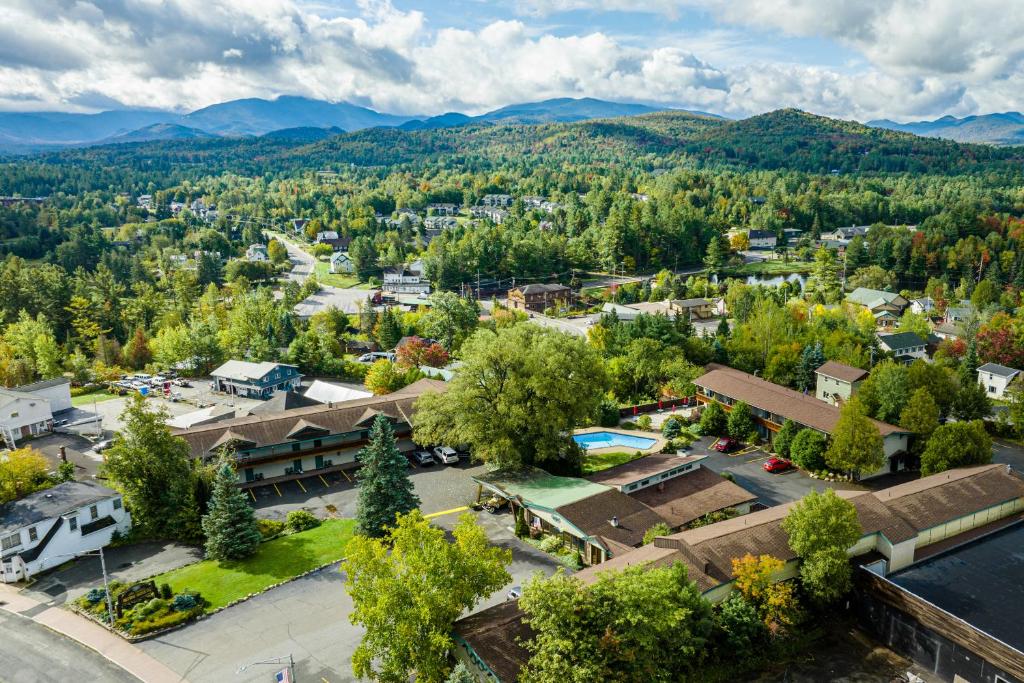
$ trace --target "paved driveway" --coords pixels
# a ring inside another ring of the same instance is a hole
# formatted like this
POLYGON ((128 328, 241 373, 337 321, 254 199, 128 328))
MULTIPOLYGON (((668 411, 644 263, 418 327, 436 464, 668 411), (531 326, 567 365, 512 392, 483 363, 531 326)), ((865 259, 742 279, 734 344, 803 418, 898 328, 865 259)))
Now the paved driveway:
POLYGON ((1024 473, 1024 447, 1020 444, 1003 439, 993 439, 993 462, 1003 464, 1011 465, 1016 470, 1024 473))

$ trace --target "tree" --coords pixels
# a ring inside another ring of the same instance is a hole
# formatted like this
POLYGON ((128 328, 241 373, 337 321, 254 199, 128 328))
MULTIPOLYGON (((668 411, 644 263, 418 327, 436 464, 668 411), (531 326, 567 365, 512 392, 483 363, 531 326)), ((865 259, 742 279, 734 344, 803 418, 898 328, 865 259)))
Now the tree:
POLYGON ((721 435, 725 433, 728 425, 728 417, 721 405, 715 401, 711 401, 706 404, 702 410, 700 418, 701 432, 706 435, 721 435))
POLYGON ((791 457, 791 447, 793 440, 799 431, 798 425, 790 419, 786 419, 780 429, 776 434, 773 441, 773 446, 775 453, 785 458, 791 457))
POLYGON ((207 557, 222 561, 241 560, 254 554, 261 540, 261 536, 254 513, 247 500, 246 496, 238 486, 237 475, 230 455, 226 452, 221 454, 220 460, 207 513, 202 519, 202 529, 206 536, 205 549, 207 557))
POLYGON ((966 421, 986 419, 991 411, 991 402, 984 388, 975 376, 964 383, 957 392, 953 402, 952 411, 958 420, 966 421))
POLYGON ((680 436, 683 428, 681 423, 676 417, 669 417, 663 422, 661 431, 663 436, 667 439, 674 439, 680 436))
POLYGON ((927 388, 922 387, 916 390, 900 414, 899 425, 914 434, 914 441, 911 447, 912 452, 920 456, 932 434, 939 425, 940 409, 927 388))
POLYGON ((992 442, 986 431, 982 419, 969 422, 955 422, 939 426, 932 434, 921 456, 921 464, 922 474, 927 476, 954 468, 989 463, 992 458, 992 442))
POLYGON ((421 321, 422 329, 425 334, 438 340, 449 354, 457 351, 465 340, 477 327, 480 313, 479 305, 475 300, 461 297, 451 292, 438 292, 430 296, 430 308, 421 321))
POLYGON ((194 476, 188 443, 179 437, 172 435, 165 423, 169 414, 162 408, 150 411, 143 397, 135 393, 129 400, 121 416, 123 426, 112 447, 107 451, 103 470, 115 488, 122 492, 126 507, 132 514, 134 526, 144 534, 162 538, 193 538, 199 533, 198 513, 194 496, 194 476))
POLYGON ((149 341, 143 328, 140 326, 135 329, 134 335, 125 347, 124 352, 125 360, 131 368, 139 370, 143 368, 152 361, 153 353, 150 348, 149 341))
POLYGON ((646 545, 652 542, 656 537, 670 535, 672 531, 671 527, 666 523, 660 522, 647 530, 643 537, 643 544, 646 545))
POLYGON ((827 437, 822 433, 812 429, 805 428, 798 431, 794 437, 789 448, 789 454, 791 458, 801 469, 814 472, 820 471, 826 468, 825 454, 827 449, 827 437))
POLYGON ((579 453, 569 436, 573 429, 597 418, 609 383, 600 356, 583 339, 531 324, 520 324, 509 328, 478 331, 465 342, 461 354, 464 362, 444 393, 428 393, 418 399, 415 417, 415 440, 420 443, 469 444, 476 457, 502 468, 516 468, 544 462, 563 463, 577 459, 579 453))
POLYGON ((868 418, 858 398, 854 396, 841 407, 839 419, 832 434, 832 441, 825 457, 828 466, 837 470, 851 470, 866 474, 879 470, 885 462, 885 456, 882 437, 875 423, 868 418))
POLYGON ((1007 413, 1009 420, 1014 427, 1014 431, 1018 437, 1024 436, 1024 378, 1019 375, 1009 384, 1004 393, 1004 397, 1008 405, 1007 413))
POLYGON ((898 420, 901 410, 906 404, 910 394, 907 370, 906 366, 901 365, 892 360, 888 359, 873 367, 869 380, 875 403, 874 415, 877 419, 891 423, 898 420))
POLYGON ((359 452, 358 460, 362 465, 355 475, 359 484, 358 495, 357 520, 360 533, 377 538, 385 536, 387 528, 394 526, 397 514, 407 514, 419 506, 419 499, 408 476, 409 463, 398 449, 391 424, 387 417, 380 415, 375 419, 370 432, 368 445, 359 452))
POLYGON ((704 263, 712 274, 719 272, 723 266, 730 253, 730 246, 728 241, 724 235, 717 235, 712 237, 708 244, 706 254, 704 259, 704 263))
POLYGON ((773 632, 779 632, 798 623, 801 616, 799 606, 792 587, 788 582, 778 581, 777 577, 785 565, 783 561, 770 555, 761 555, 756 557, 748 553, 743 558, 732 558, 732 571, 736 588, 747 602, 755 608, 766 626, 773 632))
POLYGON ((360 678, 366 677, 386 683, 405 683, 412 676, 424 681, 442 681, 448 672, 449 653, 453 646, 451 635, 453 622, 481 599, 508 583, 511 578, 506 569, 511 561, 511 551, 491 545, 485 533, 470 514, 463 515, 452 533, 453 543, 447 540, 444 530, 433 527, 415 510, 406 515, 399 515, 393 527, 380 539, 357 535, 348 544, 342 570, 346 575, 345 587, 354 602, 349 621, 367 630, 352 656, 353 673, 360 678))
POLYGON ((755 428, 752 414, 749 405, 742 401, 738 401, 733 404, 731 411, 728 413, 727 424, 729 435, 738 440, 746 440, 754 432, 755 428))
POLYGON ((768 632, 755 607, 739 593, 733 593, 719 604, 715 620, 720 637, 713 638, 727 658, 741 658, 754 655, 759 645, 767 637, 768 632))
POLYGON ((418 337, 409 337, 396 351, 396 364, 403 368, 415 368, 423 366, 442 368, 449 363, 449 355, 443 346, 437 343, 429 343, 425 340, 418 337))
POLYGON ((273 264, 277 265, 281 265, 289 260, 287 249, 281 241, 275 239, 271 239, 267 246, 268 257, 273 264))
POLYGON ((838 267, 836 263, 834 252, 822 246, 815 253, 811 276, 808 280, 805 291, 813 302, 817 303, 828 304, 838 301, 841 290, 841 284, 838 275, 838 267))
POLYGON ((536 576, 526 584, 519 605, 535 635, 525 645, 531 656, 520 679, 542 683, 584 683, 590 681, 647 681, 655 683, 685 680, 701 666, 712 629, 711 610, 680 562, 670 567, 651 568, 635 566, 623 570, 598 573, 595 583, 589 586, 560 572, 550 577, 536 576))
POLYGON ((29 446, 12 450, 0 456, 0 504, 15 500, 41 489, 49 487, 51 483, 46 476, 50 467, 44 455, 29 446))
POLYGON ((478 683, 478 679, 463 662, 459 661, 452 670, 445 682, 446 683, 478 683))
POLYGON ((387 308, 378 315, 377 324, 374 330, 374 335, 380 348, 386 350, 390 350, 395 348, 403 336, 401 327, 394 310, 391 308, 387 308))
POLYGON ((796 374, 796 385, 799 390, 804 391, 811 389, 815 385, 816 379, 815 371, 824 364, 825 360, 820 340, 813 345, 807 344, 802 351, 796 374))
POLYGON ((829 489, 825 493, 811 492, 793 506, 782 523, 783 530, 787 532, 789 547, 802 558, 801 581, 806 591, 817 602, 827 604, 846 594, 850 587, 850 567, 846 551, 859 540, 863 532, 855 506, 829 489))
POLYGON ((400 389, 423 377, 423 373, 416 367, 404 370, 394 363, 386 359, 380 359, 371 365, 364 379, 365 386, 376 395, 391 393, 400 389))

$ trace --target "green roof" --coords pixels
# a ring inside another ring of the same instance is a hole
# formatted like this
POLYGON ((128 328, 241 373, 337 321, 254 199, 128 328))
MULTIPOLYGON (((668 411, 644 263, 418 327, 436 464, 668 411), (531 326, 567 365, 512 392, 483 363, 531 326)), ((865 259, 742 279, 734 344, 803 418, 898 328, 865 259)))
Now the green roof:
POLYGON ((499 490, 509 497, 520 497, 524 503, 552 510, 610 490, 609 487, 578 478, 555 476, 535 467, 521 471, 512 472, 502 471, 491 472, 471 478, 476 482, 499 490))
POLYGON ((890 303, 901 295, 897 293, 889 292, 878 290, 859 287, 845 297, 847 300, 865 306, 872 307, 886 303, 890 303))

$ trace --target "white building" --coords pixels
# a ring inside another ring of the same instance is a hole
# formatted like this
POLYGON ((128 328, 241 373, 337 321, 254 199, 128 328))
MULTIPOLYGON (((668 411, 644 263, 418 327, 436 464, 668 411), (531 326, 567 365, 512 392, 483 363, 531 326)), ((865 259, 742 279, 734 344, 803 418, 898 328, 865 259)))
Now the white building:
POLYGON ((64 377, 58 377, 16 387, 12 390, 22 393, 31 394, 39 398, 49 401, 51 413, 55 414, 72 408, 70 379, 64 377))
POLYGON ((8 448, 14 448, 17 442, 27 437, 39 435, 52 430, 53 418, 49 400, 33 394, 9 389, 0 389, 0 436, 8 448))
POLYGON ((73 556, 97 550, 109 544, 115 530, 125 534, 131 527, 131 517, 125 510, 119 493, 91 482, 72 482, 63 483, 48 489, 34 493, 0 507, 0 544, 2 548, 2 566, 0 570, 0 579, 5 583, 25 580, 40 572, 66 562, 73 556))
POLYGON ((348 253, 346 252, 336 252, 331 255, 330 262, 330 273, 342 273, 349 274, 355 271, 354 265, 348 253))
POLYGON ((303 395, 307 398, 322 404, 342 403, 348 401, 370 398, 373 393, 322 380, 314 380, 303 395))
POLYGON ((429 294, 431 290, 430 284, 424 275, 422 261, 418 260, 406 266, 393 267, 384 269, 382 290, 386 293, 393 294, 429 294))
POLYGON ((993 363, 987 363, 977 368, 978 382, 985 388, 987 396, 994 399, 1003 399, 1007 388, 1013 380, 1021 374, 1021 370, 993 363))
POLYGON ((749 249, 774 249, 777 244, 777 235, 773 231, 752 229, 748 231, 749 249))
POLYGON ((266 245, 258 244, 254 244, 249 246, 246 252, 246 257, 248 261, 255 262, 264 262, 269 261, 268 249, 267 249, 266 245))

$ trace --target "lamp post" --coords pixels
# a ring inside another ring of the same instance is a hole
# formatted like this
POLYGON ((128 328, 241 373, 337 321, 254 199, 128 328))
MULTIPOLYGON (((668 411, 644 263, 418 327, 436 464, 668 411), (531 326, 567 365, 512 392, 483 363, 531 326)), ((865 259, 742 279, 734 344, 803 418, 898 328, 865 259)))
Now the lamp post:
POLYGON ((104 590, 107 605, 108 615, 108 619, 110 627, 113 631, 115 620, 112 599, 109 588, 108 576, 105 563, 105 558, 102 546, 97 552, 70 553, 48 556, 48 558, 75 557, 98 556, 100 559, 104 590))
POLYGON ((287 674, 288 678, 281 683, 295 683, 294 670, 294 662, 292 654, 290 653, 287 655, 249 663, 241 666, 236 670, 236 674, 240 674, 247 670, 251 666, 280 664, 286 661, 288 662, 287 674))

